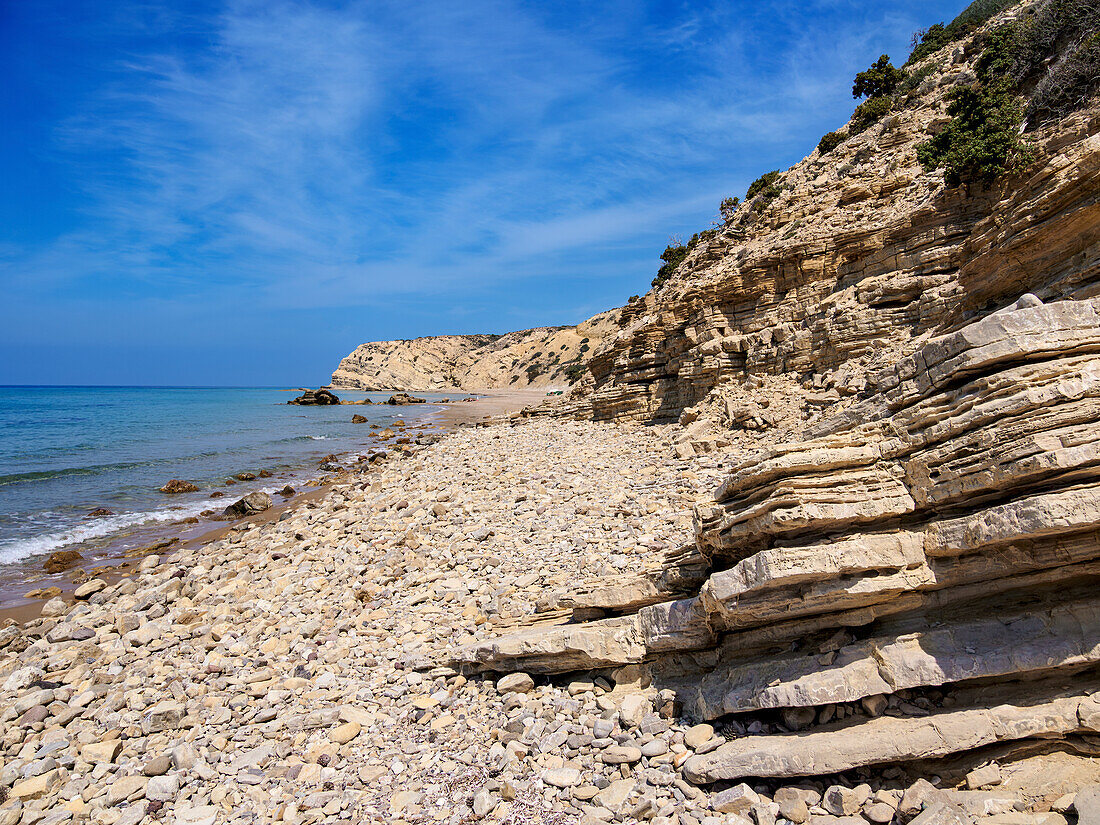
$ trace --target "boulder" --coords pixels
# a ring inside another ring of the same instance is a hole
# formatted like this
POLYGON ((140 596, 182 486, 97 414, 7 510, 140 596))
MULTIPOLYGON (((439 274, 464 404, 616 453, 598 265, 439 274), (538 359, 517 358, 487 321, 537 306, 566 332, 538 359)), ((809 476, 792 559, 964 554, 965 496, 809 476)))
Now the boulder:
POLYGON ((354 414, 351 419, 351 423, 368 423, 368 419, 364 416, 359 414, 354 414))
POLYGON ((412 396, 404 392, 394 394, 388 399, 386 403, 392 406, 400 406, 413 404, 426 403, 426 399, 412 396))
POLYGON ((225 508, 223 514, 227 517, 235 519, 247 517, 264 511, 272 506, 272 499, 268 494, 261 491, 255 491, 225 508))
POLYGON ((171 479, 159 489, 160 492, 168 494, 177 494, 193 492, 197 492, 199 489, 196 485, 190 482, 178 479, 171 479))
POLYGON ((531 676, 522 672, 517 672, 506 675, 497 681, 496 686, 499 693, 529 693, 534 687, 534 682, 531 676))
POLYGON ((74 592, 74 598, 81 600, 85 600, 89 598, 93 595, 103 590, 108 586, 106 581, 100 578, 96 578, 79 585, 74 592))
POLYGON ((79 562, 83 560, 83 557, 78 551, 70 549, 56 551, 49 556, 43 566, 44 571, 49 574, 53 574, 58 573, 73 567, 79 562))

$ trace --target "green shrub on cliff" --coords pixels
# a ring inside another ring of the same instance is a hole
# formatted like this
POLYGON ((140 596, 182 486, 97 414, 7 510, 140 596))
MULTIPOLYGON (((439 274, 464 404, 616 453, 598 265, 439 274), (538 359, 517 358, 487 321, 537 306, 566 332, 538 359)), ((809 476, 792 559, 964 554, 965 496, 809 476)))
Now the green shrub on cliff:
POLYGON ((1003 78, 1020 87, 1034 83, 1034 89, 1026 111, 1027 124, 1031 129, 1046 121, 1058 118, 1086 104, 1100 89, 1100 5, 1093 0, 1047 0, 1027 15, 997 28, 986 36, 983 43, 984 50, 977 63, 978 76, 984 83, 1003 78))
POLYGON ((967 86, 952 90, 948 112, 951 120, 943 131, 918 147, 918 158, 928 171, 943 167, 946 185, 951 186, 976 183, 988 184, 1004 172, 1020 168, 1030 160, 1030 152, 1019 135, 1018 126, 1023 113, 1011 82, 1002 78, 992 83, 967 86))
POLYGON ((751 183, 747 190, 746 201, 754 201, 753 209, 758 210, 764 207, 778 196, 781 190, 778 183, 782 173, 778 170, 773 170, 764 174, 751 183))
POLYGON ((918 69, 907 73, 905 78, 899 86, 895 98, 907 102, 913 97, 925 80, 936 72, 936 66, 933 64, 928 64, 918 69))
POLYGON ((919 38, 907 60, 905 66, 915 63, 950 44, 969 36, 991 18, 1015 4, 1019 0, 975 0, 947 25, 938 23, 919 33, 919 38))
POLYGON ((1004 172, 1020 169, 1029 162, 1033 154, 1021 136, 1021 122, 1031 129, 1047 120, 1063 116, 1089 102, 1100 90, 1100 6, 1093 0, 1046 0, 1024 15, 985 34, 981 41, 983 50, 976 63, 978 82, 951 92, 948 113, 952 120, 940 134, 918 147, 918 158, 927 169, 943 168, 947 185, 989 183, 1004 172), (1019 90, 1034 86, 1026 107, 1027 121, 1019 90))
POLYGON ((861 133, 885 116, 893 108, 893 103, 890 97, 879 96, 871 98, 862 102, 855 110, 851 120, 850 128, 854 134, 861 133))
POLYGON ((851 122, 851 130, 853 134, 862 132, 879 120, 893 107, 892 96, 906 77, 906 73, 892 66, 888 55, 884 54, 866 70, 857 74, 852 89, 852 93, 854 98, 867 97, 868 99, 858 105, 853 114, 851 122))
POLYGON ((1073 51, 1057 64, 1037 86, 1026 110, 1026 118, 1029 126, 1035 127, 1044 122, 1057 119, 1083 107, 1100 92, 1100 31, 1081 41, 1073 51))
POLYGON ((952 42, 952 37, 948 34, 946 26, 941 22, 915 33, 912 50, 906 62, 906 66, 921 60, 952 42))
POLYGON ((678 242, 670 243, 660 257, 665 263, 659 270, 657 275, 650 284, 655 288, 661 286, 671 277, 693 249, 701 242, 710 240, 717 235, 717 229, 709 229, 693 235, 686 245, 678 242))
POLYGON ((660 268, 651 285, 656 288, 664 284, 673 274, 686 257, 689 251, 687 245, 670 243, 660 255, 661 260, 665 262, 660 268))
POLYGON ((847 136, 843 130, 837 130, 825 134, 820 140, 817 149, 821 155, 827 154, 841 144, 847 136))

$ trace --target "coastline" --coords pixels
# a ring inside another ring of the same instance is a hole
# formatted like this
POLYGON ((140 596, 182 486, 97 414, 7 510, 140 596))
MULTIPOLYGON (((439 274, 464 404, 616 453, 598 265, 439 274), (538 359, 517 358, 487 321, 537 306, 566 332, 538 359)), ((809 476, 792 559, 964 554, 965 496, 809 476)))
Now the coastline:
MULTIPOLYGON (((383 462, 320 493, 313 506, 292 506, 285 517, 232 525, 217 539, 185 545, 82 600, 0 635, 0 705, 22 709, 40 690, 15 674, 25 673, 54 685, 47 706, 19 718, 17 749, 39 749, 64 729, 56 767, 40 775, 41 793, 19 783, 12 788, 25 810, 66 810, 95 822, 112 807, 137 824, 152 806, 169 822, 234 822, 247 810, 266 821, 431 821, 440 794, 452 811, 465 811, 494 774, 516 785, 511 809, 546 816, 573 806, 570 789, 543 796, 538 776, 556 767, 551 753, 507 756, 496 735, 509 721, 493 680, 467 679, 444 665, 450 648, 535 621, 562 621, 561 611, 534 612, 550 593, 618 567, 653 564, 691 532, 689 511, 665 505, 698 494, 710 478, 684 479, 659 429, 540 419, 451 428, 435 443, 383 462), (114 704, 124 683, 133 701, 114 704)), ((526 698, 553 708, 575 695, 542 679, 526 698)), ((576 702, 576 712, 595 713, 597 696, 591 691, 576 702)), ((532 398, 514 399, 513 412, 532 398)))
MULTIPOLYGON (((346 468, 338 473, 317 473, 298 483, 294 497, 281 500, 274 495, 272 506, 262 512, 236 521, 166 522, 137 528, 99 546, 71 567, 59 573, 47 574, 41 568, 44 558, 11 565, 0 580, 0 628, 13 622, 20 624, 38 618, 42 606, 51 598, 60 597, 71 603, 74 591, 83 583, 95 578, 102 579, 112 585, 136 572, 144 558, 155 554, 166 560, 176 553, 216 541, 247 524, 258 526, 275 521, 286 512, 322 499, 335 485, 352 482, 357 470, 346 468), (49 588, 49 596, 28 598, 26 593, 49 588)), ((445 432, 458 427, 480 424, 542 401, 550 387, 535 390, 504 391, 495 389, 468 392, 477 399, 440 404, 441 409, 416 415, 394 437, 376 442, 381 447, 411 432, 423 433, 445 432)), ((232 497, 224 497, 219 504, 232 503, 232 497)), ((359 453, 353 451, 339 456, 343 459, 359 453)))
MULTIPOLYGON (((691 576, 692 503, 705 500, 725 473, 721 454, 676 457, 677 426, 587 422, 536 417, 480 426, 454 426, 431 443, 379 462, 272 518, 227 525, 217 539, 184 545, 78 602, 56 604, 47 616, 0 629, 0 706, 8 726, 0 758, 26 770, 0 808, 36 823, 47 813, 71 814, 74 820, 138 825, 149 816, 185 825, 256 822, 529 822, 562 825, 615 821, 702 822, 736 804, 805 792, 815 822, 848 822, 826 817, 822 795, 856 786, 894 804, 929 786, 920 764, 871 767, 853 777, 787 778, 749 785, 708 784, 690 771, 694 759, 747 736, 784 743, 787 730, 772 710, 698 725, 677 701, 676 684, 658 681, 640 657, 630 662, 631 638, 624 624, 601 659, 573 615, 599 613, 600 593, 642 598, 670 564, 691 576), (524 671, 508 666, 507 652, 518 639, 527 645, 524 671), (571 665, 560 677, 542 672, 539 658, 571 665), (471 650, 488 651, 489 672, 471 665, 471 650), (564 644, 543 646, 543 632, 560 633, 564 644)), ((1004 769, 997 793, 1024 797, 1038 770, 1055 769, 1034 809, 1074 790, 1072 782, 1100 782, 1100 766, 1076 759, 1064 770, 1042 754, 1004 769)), ((935 764, 936 785, 964 784, 975 763, 964 759, 935 764)), ((654 624, 655 633, 678 633, 675 613, 672 625, 654 624)), ((637 617, 608 615, 609 628, 637 617)))

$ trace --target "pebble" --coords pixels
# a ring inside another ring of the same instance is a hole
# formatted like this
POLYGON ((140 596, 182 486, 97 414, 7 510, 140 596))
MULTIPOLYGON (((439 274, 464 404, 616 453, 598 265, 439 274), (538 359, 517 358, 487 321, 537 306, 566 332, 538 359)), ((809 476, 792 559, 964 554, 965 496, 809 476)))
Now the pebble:
POLYGON ((642 757, 642 752, 638 747, 627 745, 614 745, 607 748, 602 751, 601 756, 602 761, 608 764, 628 764, 638 762, 642 757))
POLYGON ((542 777, 543 781, 547 784, 555 787, 562 788, 570 787, 579 783, 581 778, 580 769, 561 767, 547 770, 543 772, 542 777))
POLYGON ((708 724, 699 724, 689 728, 684 735, 684 744, 689 748, 695 750, 705 743, 711 740, 714 736, 714 729, 712 725, 708 724))
POLYGON ((334 728, 330 735, 331 739, 338 744, 342 745, 351 741, 360 733, 362 726, 357 722, 352 721, 338 726, 334 728))
POLYGON ((171 757, 167 755, 159 755, 146 762, 143 768, 144 775, 148 777, 156 777, 164 775, 171 769, 172 765, 171 757))
POLYGON ((524 694, 530 692, 534 687, 534 681, 531 676, 525 673, 519 672, 506 675, 496 682, 496 688, 499 693, 517 693, 524 694))

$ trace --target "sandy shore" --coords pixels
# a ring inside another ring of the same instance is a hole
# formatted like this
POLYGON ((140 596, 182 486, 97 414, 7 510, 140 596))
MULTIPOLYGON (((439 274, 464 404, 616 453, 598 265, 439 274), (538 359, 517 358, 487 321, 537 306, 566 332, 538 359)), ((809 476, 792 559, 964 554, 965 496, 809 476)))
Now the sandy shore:
POLYGON ((555 390, 564 390, 561 386, 509 391, 493 389, 470 392, 478 397, 474 401, 454 402, 446 405, 442 411, 429 417, 445 430, 456 426, 480 423, 517 412, 527 407, 539 405, 548 400, 548 393, 555 390))

